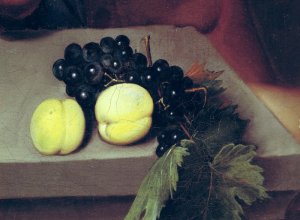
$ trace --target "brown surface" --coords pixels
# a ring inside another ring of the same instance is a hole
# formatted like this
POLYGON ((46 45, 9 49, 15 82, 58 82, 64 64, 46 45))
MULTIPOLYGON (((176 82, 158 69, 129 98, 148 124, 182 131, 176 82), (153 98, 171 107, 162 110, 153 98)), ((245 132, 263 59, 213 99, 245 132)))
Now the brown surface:
POLYGON ((128 147, 120 147, 108 145, 100 140, 96 132, 86 148, 76 153, 66 156, 42 156, 33 148, 29 133, 29 125, 32 113, 38 104, 46 98, 65 98, 64 92, 65 86, 54 78, 51 73, 51 67, 54 61, 63 56, 63 50, 67 44, 74 42, 82 44, 91 41, 99 41, 100 37, 107 36, 115 36, 121 33, 129 36, 132 40, 132 47, 138 49, 140 39, 147 34, 151 34, 153 60, 164 58, 174 65, 181 65, 186 71, 194 61, 206 62, 209 70, 226 70, 223 76, 224 84, 227 89, 225 96, 239 105, 239 110, 243 118, 250 118, 251 122, 245 138, 250 143, 257 144, 259 154, 266 171, 267 183, 270 190, 278 190, 295 189, 300 189, 297 180, 300 174, 293 168, 300 166, 299 156, 290 156, 300 153, 299 145, 263 104, 256 97, 217 53, 205 36, 198 33, 192 28, 176 28, 168 26, 153 26, 122 29, 93 30, 91 29, 36 33, 24 33, 31 38, 22 38, 21 34, 15 35, 15 39, 10 41, 0 38, 0 106, 1 110, 0 119, 0 170, 0 198, 49 197, 74 196, 98 196, 131 195, 135 193, 142 179, 155 159, 154 152, 156 141, 152 140, 144 144, 128 147), (275 172, 276 166, 280 166, 282 171, 290 174, 291 178, 288 180, 284 179, 282 174, 275 172), (281 161, 282 155, 286 156, 284 162, 289 169, 284 171, 281 161), (264 158, 274 158, 270 167, 264 158), (272 176, 267 175, 272 172, 272 176))
MULTIPOLYGON (((92 197, 88 198, 66 198, 46 199, 4 200, 0 201, 0 220, 10 220, 14 219, 19 220, 89 220, 122 220, 127 213, 133 200, 133 197, 123 197, 101 198, 92 197)), ((289 207, 289 205, 297 193, 293 192, 275 192, 270 194, 272 199, 267 201, 255 203, 252 207, 245 207, 245 220, 283 220, 286 212, 287 207, 294 208, 288 216, 287 220, 299 220, 299 218, 295 218, 295 213, 296 209, 295 204, 299 199, 297 196, 289 207)))
POLYGON ((288 206, 286 210, 286 215, 285 213, 286 220, 299 220, 300 218, 300 193, 299 193, 292 199, 294 200, 290 201, 288 206))
POLYGON ((130 207, 133 197, 116 197, 114 198, 67 198, 45 199, 23 200, 4 200, 0 201, 0 219, 3 220, 74 220, 123 220, 130 207))

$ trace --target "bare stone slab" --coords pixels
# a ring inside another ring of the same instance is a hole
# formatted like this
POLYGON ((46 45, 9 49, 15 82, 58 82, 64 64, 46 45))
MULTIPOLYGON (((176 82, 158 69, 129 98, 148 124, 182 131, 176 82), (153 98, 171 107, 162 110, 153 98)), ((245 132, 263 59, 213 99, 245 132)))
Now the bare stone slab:
POLYGON ((51 71, 52 65, 56 59, 63 57, 63 49, 70 43, 75 42, 83 45, 88 42, 93 41, 98 42, 103 36, 116 36, 121 33, 130 36, 132 48, 140 49, 140 39, 147 35, 151 35, 151 45, 153 60, 160 58, 167 59, 171 64, 182 66, 186 71, 195 61, 207 63, 207 67, 212 70, 226 70, 222 77, 227 88, 225 96, 234 103, 239 104, 239 110, 243 118, 247 118, 251 120, 245 139, 249 142, 258 146, 258 161, 265 169, 266 183, 269 190, 292 190, 299 189, 300 185, 297 180, 300 176, 295 167, 300 167, 300 146, 277 120, 218 54, 205 36, 200 34, 194 28, 175 28, 171 26, 151 26, 121 29, 83 29, 65 30, 53 32, 29 32, 15 34, 14 38, 9 39, 4 35, 0 41, 0 187, 0 198, 56 197, 61 196, 100 196, 131 195, 135 194, 141 181, 155 160, 155 148, 157 144, 156 140, 152 140, 133 146, 127 147, 113 146, 101 141, 95 129, 92 139, 85 148, 78 152, 65 156, 42 156, 33 148, 29 131, 29 126, 32 114, 37 105, 47 98, 68 98, 65 94, 65 85, 54 78, 51 71))

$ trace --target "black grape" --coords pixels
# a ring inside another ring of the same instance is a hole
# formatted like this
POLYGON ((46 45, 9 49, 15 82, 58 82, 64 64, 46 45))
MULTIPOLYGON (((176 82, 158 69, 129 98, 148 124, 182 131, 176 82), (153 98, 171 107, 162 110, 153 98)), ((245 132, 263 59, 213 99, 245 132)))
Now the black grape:
POLYGON ((188 89, 193 87, 193 80, 190 78, 186 76, 187 77, 184 77, 182 81, 182 85, 183 89, 188 89))
POLYGON ((171 66, 170 69, 170 80, 172 83, 176 83, 176 84, 181 82, 183 78, 184 74, 182 68, 181 68, 177 66, 171 66))
POLYGON ((85 45, 84 46, 82 50, 83 50, 83 57, 85 61, 90 62, 99 61, 102 54, 102 52, 99 44, 98 44, 94 42, 90 42, 85 45))
POLYGON ((121 61, 127 61, 132 57, 133 53, 133 51, 131 47, 125 47, 127 48, 119 49, 115 50, 114 55, 115 58, 121 61))
POLYGON ((163 96, 165 104, 172 104, 177 103, 181 101, 182 101, 183 96, 184 94, 180 88, 179 87, 175 87, 171 86, 169 87, 163 92, 163 96))
POLYGON ((95 62, 93 63, 87 64, 84 69, 84 76, 87 83, 91 85, 95 85, 100 83, 104 74, 104 72, 102 68, 99 63, 95 62))
POLYGON ((130 83, 133 83, 140 84, 141 80, 140 82, 140 75, 135 71, 132 71, 128 72, 126 81, 130 83))
POLYGON ((76 93, 78 87, 77 86, 67 85, 66 86, 66 94, 71 97, 75 97, 76 93))
POLYGON ((91 86, 84 84, 83 84, 79 86, 76 91, 76 101, 84 108, 89 108, 94 106, 96 99, 96 90, 91 86))
POLYGON ((66 63, 64 59, 58 59, 53 65, 52 70, 53 74, 57 79, 61 81, 62 80, 64 79, 64 72, 66 65, 66 63))
POLYGON ((67 62, 72 64, 76 64, 80 63, 83 59, 83 54, 81 46, 75 43, 71 43, 73 44, 69 44, 65 49, 64 53, 64 57, 67 62))
POLYGON ((165 114, 165 118, 169 121, 167 122, 178 122, 183 119, 183 112, 181 108, 177 107, 170 106, 164 113, 165 114))
POLYGON ((100 43, 100 47, 103 53, 110 54, 112 54, 116 48, 117 46, 116 42, 113 38, 109 37, 105 37, 101 39, 100 43))
POLYGON ((145 70, 141 70, 142 74, 140 76, 142 85, 147 88, 150 89, 156 85, 155 80, 155 75, 154 75, 151 67, 147 68, 145 70))
POLYGON ((118 36, 117 36, 115 40, 118 46, 122 48, 127 47, 129 46, 130 42, 130 41, 128 37, 124 35, 120 35, 118 36))
POLYGON ((178 129, 175 129, 171 131, 171 135, 169 136, 171 136, 171 140, 173 144, 178 144, 185 136, 185 135, 181 129, 177 128, 178 129))
POLYGON ((133 67, 137 69, 142 69, 147 67, 147 60, 146 56, 140 53, 136 53, 132 55, 132 59, 135 66, 133 67))
POLYGON ((112 56, 113 55, 108 54, 104 54, 106 55, 101 56, 100 61, 101 65, 106 69, 110 69, 108 68, 112 67, 113 63, 113 59, 114 60, 112 56))
POLYGON ((117 74, 121 73, 122 69, 122 65, 120 61, 116 59, 113 59, 110 67, 108 67, 108 71, 113 74, 117 74))
POLYGON ((164 131, 160 133, 157 137, 158 143, 161 144, 167 144, 171 141, 169 141, 170 137, 170 132, 168 130, 164 130, 164 131))
POLYGON ((69 66, 67 67, 66 67, 64 75, 65 75, 64 82, 68 85, 72 85, 72 86, 80 84, 83 82, 83 75, 81 69, 75 66, 69 66))
POLYGON ((156 154, 158 157, 162 157, 166 151, 170 149, 171 146, 169 145, 163 144, 159 144, 156 149, 156 154))
POLYGON ((162 59, 158 59, 160 60, 155 61, 152 67, 154 71, 157 76, 158 80, 162 82, 165 81, 170 80, 170 70, 169 65, 167 61, 162 59))

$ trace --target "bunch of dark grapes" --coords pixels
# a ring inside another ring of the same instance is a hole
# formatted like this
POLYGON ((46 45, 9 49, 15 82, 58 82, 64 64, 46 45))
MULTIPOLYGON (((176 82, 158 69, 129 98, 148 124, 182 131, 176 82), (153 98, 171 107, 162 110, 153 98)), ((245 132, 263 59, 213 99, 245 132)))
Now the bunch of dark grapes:
POLYGON ((66 85, 66 92, 70 97, 74 97, 84 110, 93 111, 97 96, 101 91, 110 86, 119 83, 135 83, 147 89, 151 95, 155 104, 153 116, 153 128, 158 131, 158 139, 159 145, 156 150, 156 155, 161 156, 173 145, 179 143, 183 138, 187 138, 181 123, 184 119, 184 112, 187 111, 185 103, 192 98, 187 91, 193 87, 193 81, 188 77, 184 76, 183 70, 177 66, 170 66, 166 60, 160 59, 153 63, 153 65, 149 64, 146 56, 140 53, 134 53, 130 45, 130 41, 128 37, 124 35, 119 35, 114 39, 111 37, 105 37, 101 39, 99 43, 93 42, 87 43, 82 47, 75 43, 69 44, 65 49, 63 59, 58 59, 53 65, 53 74, 59 80, 63 81, 66 85))
POLYGON ((66 86, 66 92, 70 97, 75 97, 78 103, 85 109, 93 109, 95 104, 97 95, 105 88, 115 83, 122 82, 121 78, 131 61, 134 54, 132 49, 129 44, 130 44, 128 37, 121 35, 115 38, 107 37, 102 38, 99 43, 93 42, 89 42, 82 47, 75 43, 70 44, 65 48, 64 55, 64 59, 57 60, 53 65, 53 74, 57 79, 65 82, 66 86))

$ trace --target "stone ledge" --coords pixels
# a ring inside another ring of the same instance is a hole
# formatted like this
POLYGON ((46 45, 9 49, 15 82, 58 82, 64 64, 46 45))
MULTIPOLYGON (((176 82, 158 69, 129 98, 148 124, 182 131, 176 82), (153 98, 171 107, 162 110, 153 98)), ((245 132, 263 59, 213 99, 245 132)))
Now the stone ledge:
POLYGON ((165 58, 172 64, 181 66, 187 71, 194 61, 207 62, 207 67, 212 70, 226 70, 222 78, 227 89, 225 96, 233 102, 239 104, 239 110, 243 118, 247 118, 251 120, 245 139, 250 143, 258 146, 258 161, 265 169, 266 185, 269 190, 298 190, 300 186, 296 183, 300 176, 296 169, 300 150, 299 145, 286 130, 218 54, 204 35, 200 34, 192 28, 176 28, 169 26, 150 26, 133 28, 100 30, 94 29, 79 29, 37 33, 24 33, 31 38, 21 37, 22 33, 18 33, 10 40, 0 38, 0 75, 1 79, 0 92, 1 108, 0 123, 0 198, 22 198, 72 196, 100 196, 131 195, 135 193, 142 179, 155 159, 154 152, 156 144, 155 140, 131 147, 120 147, 109 145, 101 141, 95 132, 92 139, 86 147, 80 151, 67 156, 42 156, 32 146, 29 131, 29 123, 34 109, 41 101, 47 98, 67 98, 64 94, 65 86, 52 76, 51 68, 54 61, 63 56, 63 51, 66 45, 73 42, 84 44, 90 41, 99 41, 100 37, 127 34, 131 39, 133 48, 140 49, 140 39, 150 33, 153 59, 165 58))

